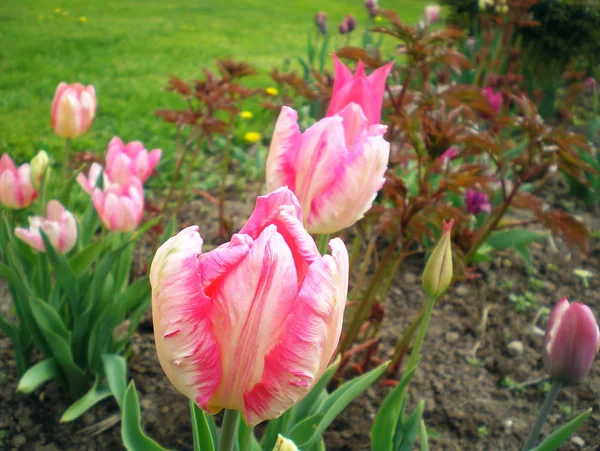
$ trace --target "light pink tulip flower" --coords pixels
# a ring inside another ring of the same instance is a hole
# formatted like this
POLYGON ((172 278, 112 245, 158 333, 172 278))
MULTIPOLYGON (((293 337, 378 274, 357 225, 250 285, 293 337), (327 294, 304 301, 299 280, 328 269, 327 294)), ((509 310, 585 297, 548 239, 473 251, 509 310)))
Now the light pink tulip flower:
POLYGON ((203 241, 196 226, 186 228, 159 248, 153 261, 150 273, 155 340, 160 363, 168 378, 179 391, 212 415, 225 408, 240 411, 246 423, 251 426, 279 416, 303 398, 321 377, 338 345, 347 295, 349 265, 347 250, 339 237, 330 241, 331 255, 320 255, 314 242, 302 225, 300 206, 290 190, 283 188, 257 199, 254 211, 245 226, 230 241, 207 253, 202 253, 203 241))
POLYGON ((387 127, 382 125, 370 125, 359 105, 351 103, 338 114, 321 120, 301 134, 297 121, 297 112, 291 108, 283 107, 276 124, 267 161, 266 172, 267 189, 271 191, 286 185, 296 194, 301 203, 304 223, 310 233, 332 233, 350 226, 363 217, 383 185, 389 157, 389 143, 383 139, 387 127))
POLYGON ((37 197, 38 193, 34 188, 31 181, 30 168, 30 164, 24 164, 17 168, 9 155, 4 154, 0 159, 0 203, 5 207, 13 209, 22 209, 30 206, 37 197))
POLYGON ((103 167, 99 164, 94 162, 90 167, 89 172, 87 178, 83 173, 79 173, 76 179, 79 184, 84 191, 92 196, 94 189, 96 188, 101 172, 103 175, 103 185, 106 189, 110 184, 110 182, 103 171, 103 167))
POLYGON ((566 297, 563 297, 554 308, 550 316, 546 330, 543 351, 543 357, 545 368, 552 378, 568 385, 573 385, 584 379, 591 367, 600 346, 600 332, 595 318, 590 308, 582 303, 569 303, 566 297))
POLYGON ((92 194, 92 201, 97 212, 104 225, 110 230, 120 232, 130 232, 135 230, 139 225, 143 215, 144 209, 144 196, 142 184, 137 177, 130 176, 126 183, 120 184, 114 183, 110 183, 101 190, 100 188, 95 188, 92 194))
POLYGON ((425 7, 424 12, 424 19, 425 23, 429 25, 435 23, 439 19, 440 11, 440 6, 438 5, 429 5, 425 7))
POLYGON ((142 143, 138 141, 131 142, 125 145, 120 138, 114 137, 109 143, 105 161, 106 167, 106 174, 113 183, 123 183, 128 179, 130 175, 136 176, 144 184, 160 160, 162 153, 162 149, 155 149, 149 152, 144 147, 142 143))
POLYGON ((94 87, 91 84, 86 87, 81 84, 77 83, 70 85, 61 81, 57 88, 54 99, 52 103, 52 108, 51 117, 53 130, 58 136, 71 138, 79 136, 86 132, 93 121, 96 109, 96 96, 94 87))
POLYGON ((47 205, 46 213, 46 217, 37 216, 29 217, 29 229, 21 228, 15 228, 15 235, 35 249, 41 252, 46 252, 45 245, 40 232, 40 228, 46 234, 53 247, 61 253, 68 253, 74 246, 77 239, 77 223, 72 213, 67 210, 56 200, 50 200, 47 205))
POLYGON ((345 107, 351 103, 356 103, 361 107, 368 121, 368 125, 380 124, 381 111, 386 80, 392 68, 393 62, 377 69, 369 76, 365 74, 364 67, 361 61, 358 62, 356 73, 353 76, 350 70, 333 53, 335 76, 332 97, 326 116, 333 116, 342 111, 345 107))

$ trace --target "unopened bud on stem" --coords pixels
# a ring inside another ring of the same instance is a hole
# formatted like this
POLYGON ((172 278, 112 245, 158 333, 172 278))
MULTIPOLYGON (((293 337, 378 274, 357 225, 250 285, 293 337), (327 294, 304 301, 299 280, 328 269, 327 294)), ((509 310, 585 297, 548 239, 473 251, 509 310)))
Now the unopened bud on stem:
POLYGON ((452 254, 451 243, 451 230, 454 223, 454 218, 447 223, 444 221, 443 233, 442 237, 428 259, 423 275, 423 287, 428 296, 437 298, 443 294, 449 286, 452 280, 453 274, 452 254))

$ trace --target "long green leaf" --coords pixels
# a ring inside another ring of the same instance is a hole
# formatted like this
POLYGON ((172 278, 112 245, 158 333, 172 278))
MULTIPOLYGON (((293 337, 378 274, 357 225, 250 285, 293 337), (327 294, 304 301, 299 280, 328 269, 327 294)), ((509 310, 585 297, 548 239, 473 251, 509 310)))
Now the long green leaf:
POLYGON ((556 450, 575 432, 577 428, 583 424, 590 415, 593 410, 590 408, 551 434, 539 445, 532 451, 552 451, 556 450))
POLYGON ((89 409, 102 400, 112 395, 112 393, 109 387, 105 385, 98 386, 97 380, 91 389, 83 396, 68 407, 61 417, 60 422, 63 423, 69 422, 75 420, 89 410, 89 409))
POLYGON ((55 358, 49 358, 38 363, 25 372, 19 381, 17 391, 28 394, 36 390, 40 386, 47 382, 60 377, 60 370, 55 358))
POLYGON ((127 362, 122 356, 113 354, 103 354, 102 358, 104 370, 108 381, 108 385, 120 408, 123 409, 123 401, 125 396, 127 385, 127 362))
POLYGON ((421 420, 420 429, 420 433, 421 451, 429 451, 428 438, 427 432, 425 424, 423 420, 421 420))
POLYGON ((194 451, 214 451, 215 449, 210 427, 205 412, 197 406, 194 402, 190 400, 190 409, 193 433, 194 451))
POLYGON ((123 402, 122 411, 122 439, 124 444, 128 451, 162 451, 167 450, 147 436, 143 431, 141 427, 140 408, 139 401, 133 380, 127 388, 123 402))
POLYGON ((505 230, 492 233, 487 240, 487 243, 496 249, 516 248, 526 246, 536 241, 542 240, 548 235, 546 234, 520 229, 512 229, 510 230, 505 230))
POLYGON ((13 345, 13 351, 18 374, 21 375, 25 372, 27 365, 27 358, 21 342, 19 330, 15 325, 9 323, 0 316, 0 330, 6 334, 6 335, 11 341, 13 345))
POLYGON ((309 448, 319 440, 323 432, 341 411, 354 399, 370 386, 381 376, 388 366, 390 362, 386 362, 378 367, 363 375, 345 383, 331 394, 320 406, 318 412, 297 424, 290 432, 289 438, 301 448, 309 448), (309 424, 313 432, 308 438, 305 433, 308 429, 309 424))
POLYGON ((89 269, 91 265, 101 253, 104 248, 105 244, 104 240, 99 240, 92 243, 72 256, 69 260, 69 264, 77 276, 80 276, 89 269))
POLYGON ((412 451, 418 434, 424 407, 424 400, 421 400, 418 404, 415 410, 403 425, 402 428, 402 439, 399 446, 395 449, 398 451, 412 451))

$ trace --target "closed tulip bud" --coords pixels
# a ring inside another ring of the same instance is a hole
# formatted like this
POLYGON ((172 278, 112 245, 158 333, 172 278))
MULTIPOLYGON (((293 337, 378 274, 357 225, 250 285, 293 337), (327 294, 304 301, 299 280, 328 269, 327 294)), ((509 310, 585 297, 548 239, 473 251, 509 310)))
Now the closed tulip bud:
POLYGON ((319 30, 323 35, 327 34, 327 17, 326 13, 321 11, 321 12, 316 13, 314 20, 315 24, 319 30))
POLYGON ((429 25, 434 23, 438 20, 440 13, 440 6, 438 5, 429 5, 425 7, 424 14, 424 19, 425 23, 429 25))
POLYGON ((22 209, 30 206, 37 197, 38 194, 32 183, 31 176, 31 169, 29 164, 24 164, 17 168, 9 155, 5 154, 0 159, 0 204, 7 208, 16 209, 22 209))
POLYGON ((340 24, 338 28, 339 33, 343 35, 349 33, 349 28, 348 24, 344 19, 340 24))
POLYGON ((46 212, 46 217, 34 216, 29 218, 29 229, 19 228, 15 228, 15 236, 24 241, 33 248, 41 252, 46 252, 45 244, 41 235, 40 229, 46 234, 53 247, 59 252, 64 254, 70 251, 75 245, 77 238, 77 223, 72 213, 67 210, 56 200, 50 200, 47 205, 46 212))
POLYGON ((161 366, 176 389, 212 415, 226 408, 239 411, 249 426, 278 417, 308 394, 323 374, 338 344, 347 294, 349 265, 346 247, 338 237, 330 241, 331 255, 320 255, 314 241, 302 225, 302 216, 298 200, 286 187, 258 198, 254 210, 244 227, 226 243, 207 253, 202 252, 203 241, 196 226, 188 227, 160 247, 153 260, 150 273, 152 292, 152 313, 157 352, 161 366))
POLYGON ((95 188, 92 194, 92 202, 103 224, 110 230, 120 232, 130 232, 135 230, 139 225, 143 215, 144 207, 144 197, 143 188, 140 180, 133 176, 130 176, 126 183, 121 184, 113 183, 104 186, 102 190, 99 188, 95 188))
POLYGON ((273 450, 274 451, 299 451, 296 445, 290 440, 279 435, 275 446, 273 450))
POLYGON ((58 85, 52 105, 52 112, 51 117, 53 130, 58 136, 71 138, 80 136, 88 130, 94 118, 96 107, 96 96, 94 87, 91 84, 86 87, 78 83, 69 85, 63 82, 58 85))
POLYGON ((48 167, 49 161, 49 157, 45 151, 41 150, 31 161, 31 167, 30 172, 31 182, 35 190, 39 190, 43 178, 46 171, 48 167))
POLYGON ((442 237, 428 259, 422 276, 424 289, 428 296, 437 298, 443 294, 449 286, 452 280, 453 274, 452 252, 451 241, 451 230, 455 219, 451 219, 448 223, 443 222, 443 233, 442 237))
POLYGON ((554 380, 557 380, 567 385, 573 385, 584 379, 591 367, 600 346, 600 335, 598 325, 590 308, 582 303, 569 303, 566 297, 563 297, 554 308, 549 319, 545 334, 543 352, 543 359, 546 370, 554 380))
POLYGON ((344 19, 344 20, 347 24, 348 29, 348 33, 350 33, 354 31, 356 27, 357 23, 356 19, 350 14, 347 14, 344 19))
POLYGON ((283 107, 276 124, 267 161, 266 172, 267 187, 269 191, 286 186, 294 192, 301 202, 304 224, 310 233, 333 233, 350 226, 363 217, 383 185, 389 157, 389 143, 382 138, 387 128, 382 125, 370 125, 359 105, 351 103, 338 114, 322 119, 301 134, 297 121, 297 112, 291 108, 283 107))

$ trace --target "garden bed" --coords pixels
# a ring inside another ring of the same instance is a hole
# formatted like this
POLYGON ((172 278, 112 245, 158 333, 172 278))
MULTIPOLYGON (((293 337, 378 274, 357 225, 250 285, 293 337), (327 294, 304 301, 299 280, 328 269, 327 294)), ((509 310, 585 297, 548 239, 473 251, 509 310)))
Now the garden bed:
MULTIPOLYGON (((411 404, 425 398, 424 419, 430 431, 440 437, 431 441, 431 449, 468 450, 517 450, 522 444, 543 400, 548 384, 541 360, 542 335, 533 322, 541 307, 551 308, 562 295, 585 302, 595 311, 600 310, 600 278, 591 277, 587 289, 573 270, 584 269, 597 272, 600 267, 600 242, 594 240, 591 246, 589 259, 575 252, 570 258, 562 243, 543 242, 531 247, 535 273, 530 276, 523 261, 514 253, 495 254, 494 262, 477 265, 479 279, 457 284, 436 306, 419 367, 411 384, 411 404), (513 303, 509 295, 523 295, 527 290, 532 294, 513 303)), ((51 383, 29 396, 16 394, 18 381, 10 341, 3 335, 0 339, 0 449, 41 450, 122 449, 118 407, 112 400, 104 402, 73 423, 58 424, 58 419, 69 403, 56 383, 51 383)), ((192 450, 192 443, 187 400, 174 389, 160 368, 155 351, 151 321, 149 315, 134 337, 129 368, 141 398, 143 426, 148 434, 164 445, 174 449, 192 450)), ((600 421, 600 367, 596 365, 584 382, 561 393, 545 431, 567 421, 591 406, 595 411, 565 449, 598 449, 600 421)), ((380 355, 389 350, 425 302, 420 282, 423 262, 419 257, 407 261, 392 287, 381 332, 380 355)), ((352 403, 332 425, 325 436, 329 450, 369 450, 369 432, 376 410, 390 388, 376 385, 352 403)), ((193 203, 182 220, 197 222, 208 244, 217 242, 212 209, 200 201, 193 203)), ((581 205, 576 208, 591 231, 600 229, 599 210, 586 210, 581 205)), ((230 211, 239 211, 238 219, 247 216, 248 202, 227 204, 230 211)), ((7 311, 9 299, 4 295, 1 310, 7 311)), ((544 327, 544 321, 538 321, 537 327, 544 327)))

